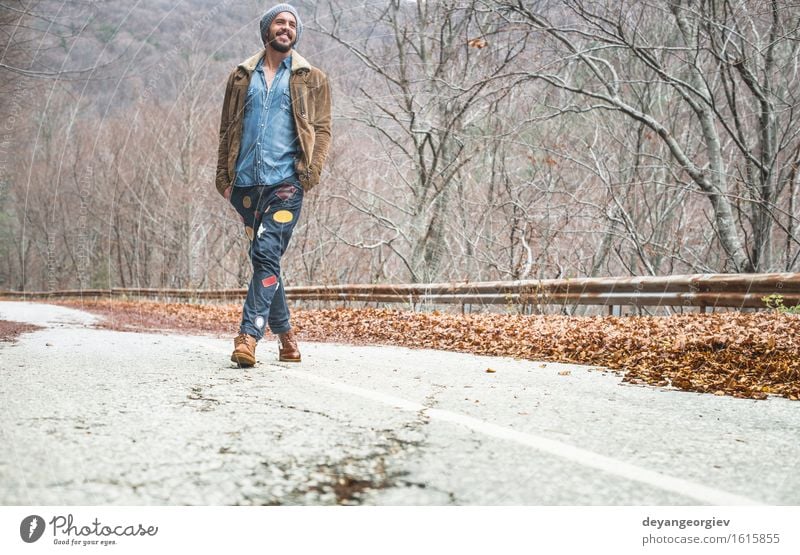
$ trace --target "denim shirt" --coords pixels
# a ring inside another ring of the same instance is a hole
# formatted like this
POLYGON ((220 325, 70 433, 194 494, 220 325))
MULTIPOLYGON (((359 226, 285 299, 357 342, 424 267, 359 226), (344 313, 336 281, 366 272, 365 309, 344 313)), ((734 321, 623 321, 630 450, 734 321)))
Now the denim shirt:
POLYGON ((238 187, 275 185, 287 181, 297 182, 295 159, 300 149, 291 106, 289 79, 291 72, 291 55, 280 64, 270 88, 267 87, 263 68, 263 57, 259 62, 252 76, 248 90, 244 114, 242 136, 236 167, 236 175, 234 185, 238 187))

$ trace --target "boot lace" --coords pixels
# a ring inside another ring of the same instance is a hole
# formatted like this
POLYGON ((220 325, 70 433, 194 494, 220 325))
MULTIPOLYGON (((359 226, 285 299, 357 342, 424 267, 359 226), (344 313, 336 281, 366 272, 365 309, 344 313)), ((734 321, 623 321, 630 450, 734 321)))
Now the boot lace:
POLYGON ((235 337, 234 342, 235 346, 238 346, 242 344, 248 344, 248 340, 249 336, 246 334, 239 334, 239 335, 235 337))

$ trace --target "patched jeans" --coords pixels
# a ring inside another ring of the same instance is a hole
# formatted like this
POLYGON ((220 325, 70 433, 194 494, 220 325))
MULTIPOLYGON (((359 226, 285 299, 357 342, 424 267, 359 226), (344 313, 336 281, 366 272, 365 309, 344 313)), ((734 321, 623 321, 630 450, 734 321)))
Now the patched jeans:
POLYGON ((248 334, 259 340, 263 337, 266 323, 273 334, 285 333, 290 330, 289 312, 280 272, 280 260, 285 252, 300 215, 303 197, 302 187, 298 184, 287 182, 275 186, 233 187, 230 201, 243 220, 246 235, 250 241, 249 256, 254 270, 243 309, 240 332, 248 334))

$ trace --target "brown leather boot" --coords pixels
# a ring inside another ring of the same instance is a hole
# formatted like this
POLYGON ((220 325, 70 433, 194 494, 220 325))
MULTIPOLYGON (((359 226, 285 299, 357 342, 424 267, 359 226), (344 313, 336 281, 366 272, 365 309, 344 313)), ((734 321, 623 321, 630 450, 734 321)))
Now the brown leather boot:
POLYGON ((240 333, 234 340, 235 347, 231 357, 231 361, 236 363, 241 367, 247 367, 254 366, 256 362, 255 353, 257 342, 254 337, 244 333, 240 333))
POLYGON ((301 355, 293 331, 289 330, 288 332, 278 335, 280 341, 279 352, 279 361, 288 362, 301 362, 301 355))

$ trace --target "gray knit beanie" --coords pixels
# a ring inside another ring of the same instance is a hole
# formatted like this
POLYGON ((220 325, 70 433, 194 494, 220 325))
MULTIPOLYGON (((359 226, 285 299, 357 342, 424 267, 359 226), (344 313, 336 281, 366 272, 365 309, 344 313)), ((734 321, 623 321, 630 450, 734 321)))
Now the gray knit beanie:
POLYGON ((288 3, 281 3, 268 10, 263 16, 260 22, 260 27, 262 43, 266 42, 267 33, 272 22, 277 15, 282 12, 289 12, 295 17, 296 23, 296 31, 295 46, 298 43, 302 33, 303 25, 296 9, 288 3))

